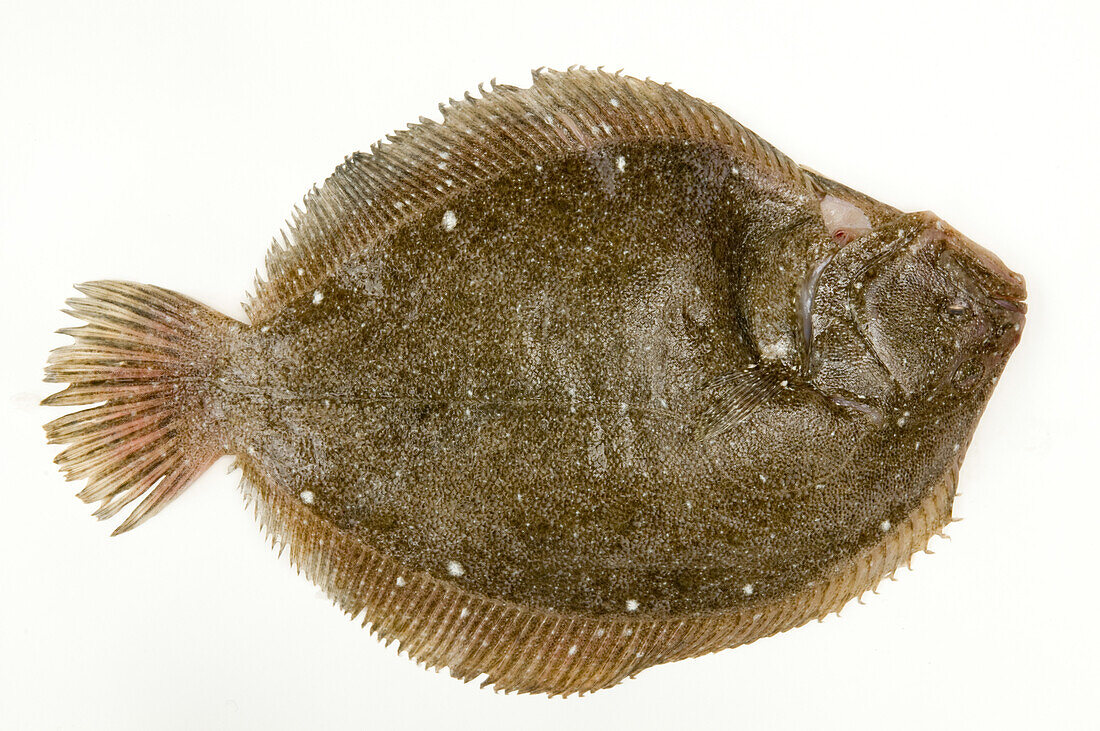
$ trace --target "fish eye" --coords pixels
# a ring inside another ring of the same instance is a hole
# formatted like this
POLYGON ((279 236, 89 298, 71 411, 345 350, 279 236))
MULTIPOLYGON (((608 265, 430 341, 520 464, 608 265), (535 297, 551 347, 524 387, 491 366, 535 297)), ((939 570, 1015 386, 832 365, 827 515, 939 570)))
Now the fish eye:
POLYGON ((839 228, 833 233, 833 237, 836 242, 840 244, 848 244, 856 238, 853 232, 843 228, 839 228))
POLYGON ((970 308, 967 302, 959 297, 947 303, 944 309, 945 314, 953 319, 961 319, 970 313, 970 308))

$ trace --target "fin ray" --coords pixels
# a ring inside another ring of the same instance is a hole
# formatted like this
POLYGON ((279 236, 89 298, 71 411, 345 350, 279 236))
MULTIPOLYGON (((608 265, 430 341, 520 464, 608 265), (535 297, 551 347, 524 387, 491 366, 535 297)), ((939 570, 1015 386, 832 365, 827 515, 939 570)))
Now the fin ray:
POLYGON ((743 370, 721 375, 703 387, 701 395, 704 407, 696 426, 696 433, 699 438, 708 439, 727 432, 746 420, 769 400, 789 387, 791 375, 785 367, 776 365, 753 365, 743 370))
POLYGON ((927 498, 903 521, 893 528, 891 540, 872 544, 828 576, 783 601, 727 612, 679 617, 591 616, 567 614, 518 605, 464 590, 452 582, 410 569, 312 514, 308 507, 274 484, 248 458, 241 458, 242 488, 274 546, 286 550, 293 565, 326 592, 350 616, 364 615, 362 622, 387 645, 398 641, 399 651, 432 669, 448 668, 452 676, 467 681, 480 678, 498 691, 558 695, 582 694, 609 687, 653 665, 693 657, 750 642, 827 616, 889 575, 951 520, 951 507, 957 482, 957 466, 950 467, 927 498))
POLYGON ((193 300, 156 286, 102 280, 76 286, 86 296, 67 300, 68 313, 88 324, 62 330, 76 341, 50 353, 44 380, 69 386, 45 399, 42 404, 64 406, 96 404, 52 420, 45 428, 50 443, 67 445, 54 459, 69 480, 84 479, 89 481, 77 495, 84 501, 101 503, 93 515, 101 519, 111 517, 142 495, 147 496, 114 533, 127 531, 155 514, 222 453, 218 434, 204 420, 203 399, 211 369, 236 323, 193 300))
POLYGON ((765 141, 715 107, 669 86, 597 70, 579 68, 564 72, 544 70, 533 72, 533 85, 525 89, 497 84, 440 107, 444 122, 422 120, 372 146, 369 154, 350 154, 321 187, 312 189, 282 235, 271 242, 264 277, 257 277, 255 291, 244 304, 252 323, 264 322, 294 298, 309 292, 349 257, 370 251, 370 247, 403 221, 443 202, 457 191, 482 182, 524 164, 605 144, 642 139, 692 139, 726 145, 738 161, 807 191, 817 191, 816 179, 765 141))

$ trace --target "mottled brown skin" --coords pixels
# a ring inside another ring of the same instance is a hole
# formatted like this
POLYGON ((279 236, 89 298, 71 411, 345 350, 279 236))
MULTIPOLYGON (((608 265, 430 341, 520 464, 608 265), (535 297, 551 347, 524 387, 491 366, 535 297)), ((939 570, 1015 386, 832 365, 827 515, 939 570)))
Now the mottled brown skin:
POLYGON ((105 518, 151 489, 151 493, 118 530, 128 530, 154 514, 221 453, 236 455, 263 522, 304 570, 352 614, 362 611, 382 637, 403 640, 415 658, 508 689, 566 694, 605 687, 647 666, 740 644, 822 616, 875 584, 948 521, 961 457, 1024 323, 1023 279, 930 213, 905 214, 795 164, 712 106, 649 82, 583 70, 539 75, 530 91, 498 86, 482 101, 452 102, 442 126, 426 123, 367 156, 351 157, 295 217, 294 242, 274 248, 244 327, 168 290, 119 282, 91 283, 73 313, 91 323, 51 359, 48 379, 73 383, 50 404, 106 403, 48 424, 51 441, 73 443, 58 459, 105 518))
MULTIPOLYGON (((906 397, 864 341, 841 334, 855 325, 851 313, 823 314, 841 285, 828 268, 818 295, 822 335, 835 341, 816 348, 813 374, 800 379, 796 357, 763 359, 758 345, 796 330, 791 297, 815 261, 837 249, 816 211, 818 201, 770 183, 714 145, 655 142, 612 146, 541 163, 456 196, 446 205, 458 222, 450 232, 443 227, 444 206, 429 212, 316 287, 296 300, 236 351, 228 373, 243 386, 227 412, 234 421, 232 451, 249 453, 259 468, 292 494, 313 493, 317 514, 416 570, 453 581, 471 591, 530 606, 596 615, 626 612, 667 617, 784 598, 883 536, 884 520, 896 525, 922 500, 967 440, 1001 363, 992 363, 966 393, 938 381, 906 397), (768 396, 749 417, 712 437, 697 430, 709 382, 757 363, 788 370, 789 387, 768 396), (829 400, 831 393, 868 395, 882 422, 829 400), (456 560, 464 573, 450 577, 447 567, 456 560)), ((931 223, 902 216, 851 249, 903 247, 931 223)), ((919 349, 931 336, 939 349, 958 332, 932 302, 929 317, 941 333, 917 326, 896 333, 898 349, 919 349)), ((1015 319, 1009 310, 987 311, 992 336, 1015 319)), ((919 278, 887 296, 903 297, 927 283, 919 278)))

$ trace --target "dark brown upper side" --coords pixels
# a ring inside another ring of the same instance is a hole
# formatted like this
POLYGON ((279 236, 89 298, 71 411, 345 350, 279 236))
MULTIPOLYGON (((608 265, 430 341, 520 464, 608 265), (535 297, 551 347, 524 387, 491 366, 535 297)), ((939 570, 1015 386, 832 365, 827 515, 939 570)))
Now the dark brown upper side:
POLYGON ((731 159, 719 145, 658 142, 609 146, 532 165, 450 199, 294 301, 257 333, 251 371, 255 396, 242 422, 240 442, 276 483, 307 502, 321 520, 332 522, 407 565, 492 597, 545 608, 601 614, 643 612, 657 615, 713 610, 784 596, 805 586, 906 516, 945 467, 938 455, 902 456, 869 426, 803 383, 780 390, 737 428, 710 439, 696 429, 709 383, 761 360, 746 311, 786 310, 791 290, 823 234, 810 201, 731 159), (785 272, 757 265, 762 241, 785 272))

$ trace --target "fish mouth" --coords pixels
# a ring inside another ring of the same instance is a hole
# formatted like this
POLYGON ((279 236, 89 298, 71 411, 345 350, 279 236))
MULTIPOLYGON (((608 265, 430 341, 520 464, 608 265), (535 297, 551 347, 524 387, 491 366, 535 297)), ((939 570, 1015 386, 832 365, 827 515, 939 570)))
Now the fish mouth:
POLYGON ((1024 301, 998 298, 997 296, 990 299, 1000 307, 1011 312, 1022 314, 1027 314, 1027 305, 1024 301))

